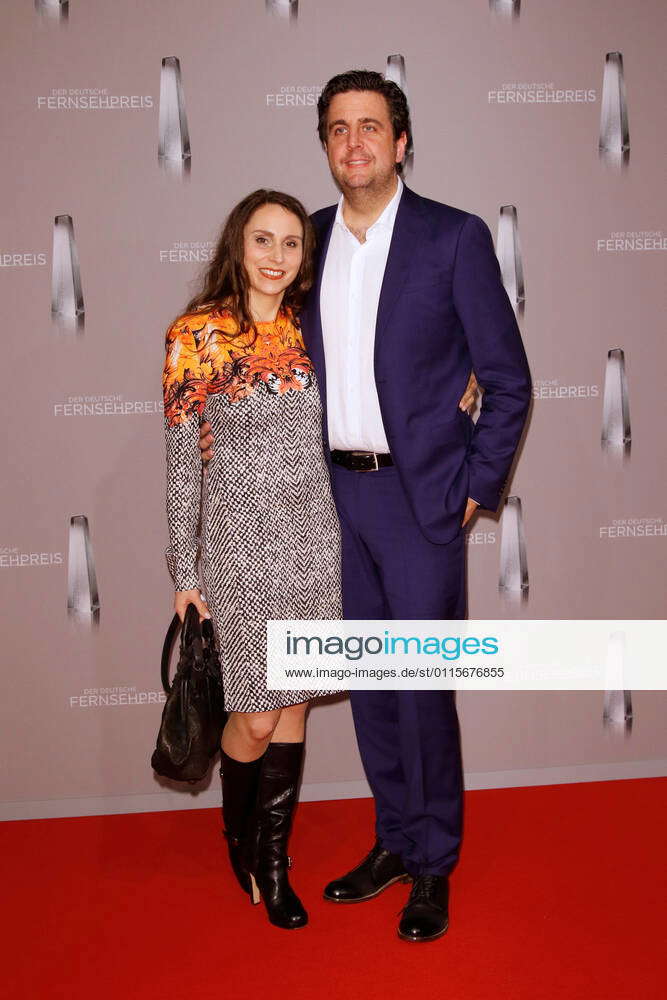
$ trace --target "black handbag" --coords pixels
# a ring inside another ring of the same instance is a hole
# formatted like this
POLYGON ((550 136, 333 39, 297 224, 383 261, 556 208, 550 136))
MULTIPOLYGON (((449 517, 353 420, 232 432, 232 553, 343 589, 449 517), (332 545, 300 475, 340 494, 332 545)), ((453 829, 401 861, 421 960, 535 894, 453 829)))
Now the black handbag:
POLYGON ((180 626, 180 618, 175 615, 168 629, 163 646, 161 665, 162 685, 167 695, 155 748, 151 760, 152 767, 160 776, 192 783, 202 779, 207 773, 211 758, 219 750, 222 731, 226 718, 224 703, 221 669, 211 621, 205 618, 200 624, 198 611, 193 604, 188 604, 181 632, 179 661, 173 681, 169 683, 169 661, 172 644, 180 626))

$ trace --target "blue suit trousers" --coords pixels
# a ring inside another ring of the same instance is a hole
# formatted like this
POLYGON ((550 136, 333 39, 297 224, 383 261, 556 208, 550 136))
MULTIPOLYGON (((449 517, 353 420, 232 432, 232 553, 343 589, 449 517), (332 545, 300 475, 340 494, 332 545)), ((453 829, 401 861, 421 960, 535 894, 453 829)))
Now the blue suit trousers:
MULTIPOLYGON (((352 691, 351 700, 355 728, 364 768, 376 803, 376 833, 383 846, 401 856, 410 874, 447 874, 458 859, 461 838, 463 788, 459 729, 454 692, 431 690, 405 691, 352 691)), ((356 472, 334 465, 332 471, 333 489, 342 528, 343 588, 344 616, 349 619, 461 619, 465 617, 465 541, 463 529, 450 543, 438 544, 428 541, 418 526, 395 466, 368 472, 356 472)))

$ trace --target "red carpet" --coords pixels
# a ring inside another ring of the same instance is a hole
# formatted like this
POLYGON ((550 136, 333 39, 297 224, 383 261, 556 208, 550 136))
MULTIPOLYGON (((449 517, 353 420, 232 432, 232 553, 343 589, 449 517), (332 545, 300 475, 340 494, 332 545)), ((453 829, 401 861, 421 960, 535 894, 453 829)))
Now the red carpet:
POLYGON ((372 902, 343 908, 320 899, 322 884, 355 862, 371 840, 372 806, 369 800, 301 804, 291 848, 296 860, 292 880, 310 911, 310 926, 290 933, 269 926, 262 907, 253 908, 233 882, 225 862, 218 813, 212 810, 2 823, 4 995, 12 1000, 125 998, 147 1000, 237 1000, 307 1000, 347 998, 446 998, 461 1000, 581 998, 585 1000, 656 1000, 667 996, 665 823, 667 779, 649 779, 471 792, 467 796, 465 848, 453 880, 449 932, 443 939, 423 946, 400 942, 394 928, 409 887, 396 885, 372 902))

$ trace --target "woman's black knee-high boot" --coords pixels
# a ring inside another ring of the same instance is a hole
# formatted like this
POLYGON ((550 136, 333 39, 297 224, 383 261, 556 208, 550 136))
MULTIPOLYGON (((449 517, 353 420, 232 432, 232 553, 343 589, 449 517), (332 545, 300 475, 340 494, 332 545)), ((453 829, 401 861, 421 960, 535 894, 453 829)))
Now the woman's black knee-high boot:
POLYGON ((247 868, 251 876, 251 899, 256 903, 263 899, 271 923, 286 929, 301 927, 307 923, 308 916, 298 897, 289 884, 288 876, 291 860, 287 854, 287 845, 297 798, 298 782, 302 764, 304 743, 269 743, 263 759, 260 775, 256 809, 248 838, 247 868))
POLYGON ((251 762, 236 761, 221 750, 221 763, 220 772, 222 784, 222 804, 223 832, 227 841, 231 866, 241 887, 246 893, 250 893, 250 879, 245 866, 246 844, 250 820, 255 811, 259 778, 263 756, 251 762))

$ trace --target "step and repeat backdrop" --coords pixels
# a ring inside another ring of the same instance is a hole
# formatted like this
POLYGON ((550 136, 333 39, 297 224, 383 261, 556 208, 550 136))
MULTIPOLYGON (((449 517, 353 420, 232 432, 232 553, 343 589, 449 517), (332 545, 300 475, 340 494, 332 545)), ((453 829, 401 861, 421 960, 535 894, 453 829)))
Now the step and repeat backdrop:
MULTIPOLYGON (((300 0, 293 2, 7 0, 3 6, 0 285, 3 316, 3 495, 0 554, 3 619, 2 779, 0 817, 13 818, 205 806, 218 802, 217 771, 198 787, 184 789, 154 777, 149 761, 164 699, 159 682, 159 656, 173 597, 165 560, 164 453, 160 380, 166 327, 183 307, 230 208, 251 189, 268 186, 297 194, 312 212, 338 198, 316 135, 316 99, 325 80, 350 67, 384 71, 407 91, 415 137, 406 182, 420 193, 482 215, 492 230, 506 287, 520 323, 534 379, 533 412, 502 510, 476 516, 468 533, 469 614, 478 618, 664 618, 667 515, 664 427, 667 408, 665 141, 664 3, 651 0, 635 6, 615 0, 467 0, 300 0)), ((663 774, 667 757, 666 693, 607 691, 459 694, 468 788, 663 774)), ((330 697, 311 708, 303 798, 367 795, 346 698, 330 697)))

